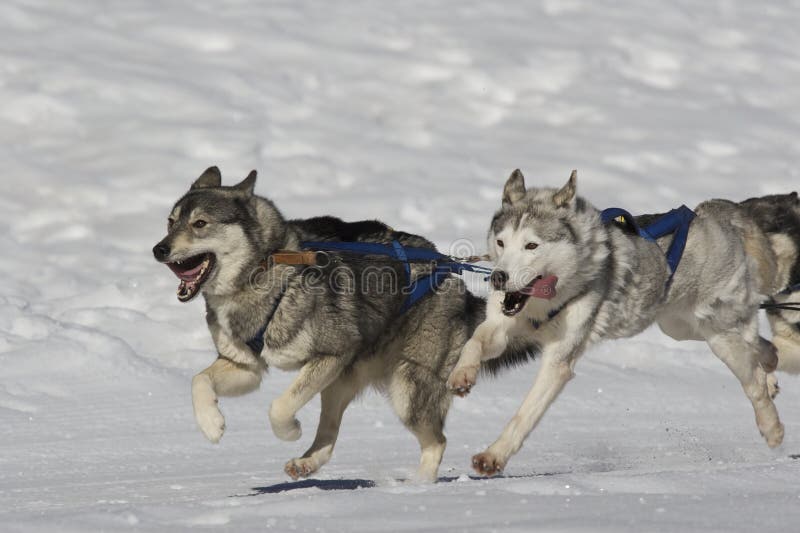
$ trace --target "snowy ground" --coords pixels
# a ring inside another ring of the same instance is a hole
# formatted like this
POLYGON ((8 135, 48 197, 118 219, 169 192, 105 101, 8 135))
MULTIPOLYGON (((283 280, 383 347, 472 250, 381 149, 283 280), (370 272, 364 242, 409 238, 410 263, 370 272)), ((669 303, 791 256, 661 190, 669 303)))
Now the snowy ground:
POLYGON ((662 210, 716 196, 738 198, 797 189, 800 154, 800 3, 795 0, 689 2, 591 2, 587 0, 401 2, 318 2, 82 1, 6 0, 0 4, 0 279, 0 527, 3 531, 180 530, 195 527, 313 531, 790 531, 800 523, 800 462, 789 457, 800 452, 800 380, 784 376, 778 406, 786 426, 785 444, 771 452, 757 433, 750 407, 731 374, 699 343, 674 344, 652 329, 634 340, 605 344, 588 354, 566 391, 499 480, 468 479, 470 456, 492 441, 528 388, 536 365, 481 384, 468 399, 454 401, 440 484, 427 486, 402 484, 417 460, 416 444, 376 394, 348 410, 334 460, 312 481, 292 483, 282 473, 283 462, 304 450, 314 431, 318 402, 300 412, 306 432, 300 443, 280 443, 269 431, 266 408, 292 376, 274 371, 257 394, 222 402, 229 429, 218 447, 206 442, 194 425, 189 397, 189 378, 216 357, 198 303, 178 305, 173 275, 152 260, 149 249, 163 235, 168 208, 206 166, 218 163, 230 182, 257 167, 262 177, 256 191, 272 197, 289 217, 332 213, 350 219, 379 217, 397 228, 424 233, 446 249, 459 239, 481 243, 507 173, 520 166, 531 182, 557 186, 577 167, 581 192, 599 206, 619 205, 634 211, 662 210))

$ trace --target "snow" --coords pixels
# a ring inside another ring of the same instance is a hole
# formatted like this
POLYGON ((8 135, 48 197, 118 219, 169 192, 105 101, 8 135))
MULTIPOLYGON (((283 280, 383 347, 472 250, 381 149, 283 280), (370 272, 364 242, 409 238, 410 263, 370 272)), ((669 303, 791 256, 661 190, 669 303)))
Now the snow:
POLYGON ((519 166, 532 184, 559 185, 578 167, 580 192, 597 205, 651 212, 722 196, 734 199, 794 190, 800 176, 800 69, 797 1, 597 2, 578 0, 497 3, 462 0, 435 2, 191 1, 63 2, 7 0, 0 5, 0 279, 0 519, 3 531, 181 531, 195 528, 290 531, 791 531, 800 519, 800 462, 789 457, 800 452, 800 382, 784 375, 777 404, 787 430, 783 447, 770 451, 757 433, 749 404, 732 375, 700 343, 674 343, 652 329, 634 339, 600 345, 581 361, 574 379, 500 479, 472 479, 468 459, 492 441, 527 392, 536 364, 480 384, 469 398, 455 400, 448 423, 449 445, 436 486, 405 483, 419 457, 415 442, 376 393, 368 395, 347 412, 334 458, 314 479, 294 483, 281 472, 285 461, 301 453, 311 440, 319 406, 316 400, 299 414, 306 432, 299 443, 280 443, 269 430, 267 407, 293 376, 273 371, 257 394, 221 401, 229 429, 219 446, 208 444, 194 425, 189 393, 190 377, 216 357, 202 317, 202 303, 178 304, 174 278, 148 251, 163 236, 168 208, 206 166, 218 164, 229 183, 259 168, 258 193, 270 196, 289 217, 335 214, 348 219, 379 218, 398 228, 427 235, 444 248, 478 252, 505 178, 519 166))

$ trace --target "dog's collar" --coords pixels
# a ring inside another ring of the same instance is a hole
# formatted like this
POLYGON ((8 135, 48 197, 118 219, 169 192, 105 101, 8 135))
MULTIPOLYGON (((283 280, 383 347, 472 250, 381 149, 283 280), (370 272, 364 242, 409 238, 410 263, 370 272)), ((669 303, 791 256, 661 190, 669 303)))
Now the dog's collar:
POLYGON ((534 329, 538 329, 555 318, 557 316, 569 305, 578 299, 581 298, 589 292, 588 290, 584 290, 569 299, 560 306, 549 311, 546 318, 542 320, 538 320, 530 318, 528 320, 530 324, 534 329))
POLYGON ((530 324, 534 329, 538 329, 548 322, 555 318, 566 306, 570 302, 568 302, 557 308, 550 310, 547 314, 547 318, 542 321, 530 318, 528 319, 530 324))

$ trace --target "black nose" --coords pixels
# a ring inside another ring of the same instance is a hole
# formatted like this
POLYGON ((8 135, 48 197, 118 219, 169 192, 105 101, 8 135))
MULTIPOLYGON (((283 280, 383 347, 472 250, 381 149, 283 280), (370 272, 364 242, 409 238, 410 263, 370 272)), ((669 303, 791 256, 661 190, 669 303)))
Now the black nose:
POLYGON ((166 261, 166 260, 170 253, 170 247, 162 242, 158 244, 153 248, 153 254, 156 260, 161 261, 166 261))
POLYGON ((495 290, 503 290, 508 280, 508 276, 506 272, 501 270, 495 270, 491 273, 490 280, 491 284, 495 290))

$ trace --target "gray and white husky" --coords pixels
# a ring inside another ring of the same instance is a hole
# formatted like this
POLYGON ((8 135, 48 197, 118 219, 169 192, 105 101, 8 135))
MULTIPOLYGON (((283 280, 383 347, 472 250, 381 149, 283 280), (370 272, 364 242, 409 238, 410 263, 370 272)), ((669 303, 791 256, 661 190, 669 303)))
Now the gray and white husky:
MULTIPOLYGON (((754 408, 757 427, 770 447, 779 446, 785 434, 772 398, 777 391, 773 370, 800 371, 800 312, 779 310, 769 313, 775 345, 758 335, 759 304, 800 281, 798 250, 800 242, 800 206, 796 194, 758 198, 739 203, 716 199, 697 206, 681 261, 670 284, 670 270, 663 252, 673 239, 669 235, 653 243, 630 232, 620 223, 603 224, 598 210, 576 194, 576 172, 562 189, 526 188, 522 173, 516 170, 505 184, 501 209, 494 215, 488 235, 490 256, 495 263, 486 317, 466 344, 447 384, 455 394, 464 395, 474 385, 480 364, 502 355, 510 343, 533 342, 541 349, 541 367, 525 400, 497 440, 482 453, 473 456, 473 469, 487 476, 502 470, 573 375, 574 364, 589 346, 605 339, 630 337, 656 322, 664 333, 678 340, 704 340, 735 375, 754 408)), ((785 301, 791 295, 779 294, 774 300, 785 301)))
MULTIPOLYGON (((206 320, 219 355, 215 362, 192 379, 192 399, 197 423, 209 441, 219 442, 226 425, 218 406, 218 396, 237 396, 257 389, 268 366, 299 371, 294 383, 270 405, 269 420, 277 438, 296 441, 302 434, 295 414, 317 394, 321 392, 321 415, 315 438, 309 450, 286 464, 284 471, 294 479, 312 474, 330 460, 346 406, 370 384, 386 394, 398 417, 420 442, 421 458, 417 477, 435 481, 446 442, 442 427, 452 399, 445 383, 467 339, 485 316, 485 301, 468 293, 462 280, 450 275, 439 289, 423 298, 404 314, 401 310, 406 294, 396 289, 406 283, 404 265, 379 257, 358 257, 329 253, 327 266, 290 265, 267 261, 276 250, 298 250, 303 241, 361 241, 383 243, 400 242, 403 246, 433 248, 423 237, 395 231, 378 221, 347 223, 332 217, 287 221, 271 201, 254 194, 256 171, 236 186, 221 186, 220 170, 213 166, 204 172, 175 205, 168 219, 168 235, 154 247, 153 254, 179 277, 178 299, 187 302, 201 292, 206 302, 206 320)), ((532 354, 524 342, 500 353, 499 364, 487 365, 490 370, 526 360, 532 354)), ((430 272, 430 265, 413 265, 411 278, 430 272)))

